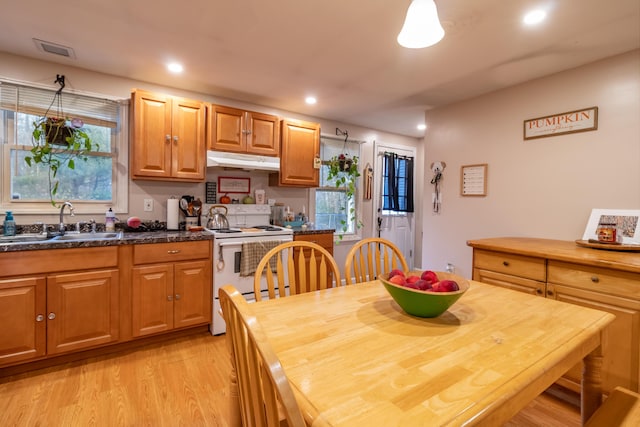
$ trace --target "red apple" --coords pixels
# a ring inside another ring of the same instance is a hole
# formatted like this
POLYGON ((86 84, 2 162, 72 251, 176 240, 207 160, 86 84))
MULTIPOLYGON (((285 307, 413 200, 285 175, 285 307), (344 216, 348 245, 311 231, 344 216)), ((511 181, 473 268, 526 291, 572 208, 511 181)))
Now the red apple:
POLYGON ((421 290, 418 285, 417 282, 413 283, 406 282, 403 286, 407 288, 415 289, 417 290, 421 290))
POLYGON ((459 290, 459 286, 458 286, 457 282, 456 282, 452 280, 442 280, 432 285, 432 290, 436 292, 451 292, 459 290))
POLYGON ((398 275, 402 276, 404 279, 405 275, 404 272, 400 270, 396 269, 393 269, 389 274, 389 279, 390 279, 395 276, 398 275))
POLYGON ((421 278, 421 279, 429 282, 433 284, 434 283, 438 282, 438 278, 436 273, 430 270, 427 270, 422 273, 421 278))
POLYGON ((391 283, 403 286, 407 283, 406 282, 404 275, 401 275, 397 274, 390 278, 389 281, 391 283))
POLYGON ((421 279, 416 282, 415 283, 416 287, 417 285, 419 289, 423 291, 426 291, 431 289, 432 285, 431 283, 425 280, 424 280, 421 279))
POLYGON ((407 277, 406 278, 406 282, 409 283, 414 283, 420 280, 421 280, 419 276, 412 275, 407 277))

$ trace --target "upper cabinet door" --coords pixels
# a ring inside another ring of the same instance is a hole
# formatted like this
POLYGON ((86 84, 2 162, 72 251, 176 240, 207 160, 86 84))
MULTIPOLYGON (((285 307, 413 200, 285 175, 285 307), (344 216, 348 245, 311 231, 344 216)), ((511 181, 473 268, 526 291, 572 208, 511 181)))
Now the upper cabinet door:
POLYGON ((201 102, 184 99, 173 99, 172 126, 172 177, 187 180, 200 181, 205 179, 206 159, 205 132, 205 105, 201 102))
POLYGON ((223 106, 212 105, 210 109, 209 131, 208 136, 209 140, 208 147, 212 150, 269 156, 279 156, 279 130, 278 126, 279 118, 272 115, 247 111, 223 106))
POLYGON ((132 94, 133 115, 132 131, 133 139, 131 143, 131 178, 143 177, 166 178, 171 177, 171 131, 172 102, 171 97, 138 90, 132 94))
POLYGON ((205 116, 205 106, 202 102, 183 99, 137 90, 132 94, 133 102, 133 126, 131 146, 131 178, 135 178, 177 181, 204 181, 206 165, 205 116))
POLYGON ((280 152, 279 127, 279 118, 275 116, 266 114, 251 112, 246 113, 247 121, 246 132, 247 148, 247 152, 251 154, 258 154, 268 156, 278 156, 280 152))
POLYGON ((245 121, 245 113, 241 110, 228 107, 212 105, 211 110, 209 128, 209 133, 210 139, 209 144, 209 148, 214 150, 243 153, 246 152, 246 138, 244 137, 245 121))
POLYGON ((319 186, 320 146, 320 125, 316 123, 288 119, 281 121, 281 150, 280 173, 271 175, 278 177, 278 182, 274 183, 270 178, 270 185, 276 185, 302 187, 315 187, 319 186))

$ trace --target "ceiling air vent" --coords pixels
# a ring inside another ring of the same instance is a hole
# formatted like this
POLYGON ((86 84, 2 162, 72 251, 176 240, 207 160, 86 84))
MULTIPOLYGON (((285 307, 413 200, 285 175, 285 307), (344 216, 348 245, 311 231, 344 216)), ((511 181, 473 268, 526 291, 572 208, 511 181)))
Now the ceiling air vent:
POLYGON ((54 43, 34 38, 34 41, 38 49, 43 52, 57 55, 62 56, 69 58, 74 59, 76 58, 75 53, 72 48, 61 45, 54 43))

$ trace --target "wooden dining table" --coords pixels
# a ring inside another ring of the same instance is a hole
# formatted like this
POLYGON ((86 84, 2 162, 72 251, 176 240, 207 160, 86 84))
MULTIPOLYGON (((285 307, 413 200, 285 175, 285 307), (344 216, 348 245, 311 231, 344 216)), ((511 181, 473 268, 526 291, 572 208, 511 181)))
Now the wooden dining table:
POLYGON ((607 326, 615 317, 610 313, 513 291, 473 281, 468 291, 443 314, 435 318, 419 318, 407 314, 395 303, 378 280, 365 283, 259 302, 251 305, 288 377, 308 426, 389 426, 499 425, 506 422, 577 363, 584 360, 582 395, 582 417, 584 423, 601 403, 601 346, 607 326))

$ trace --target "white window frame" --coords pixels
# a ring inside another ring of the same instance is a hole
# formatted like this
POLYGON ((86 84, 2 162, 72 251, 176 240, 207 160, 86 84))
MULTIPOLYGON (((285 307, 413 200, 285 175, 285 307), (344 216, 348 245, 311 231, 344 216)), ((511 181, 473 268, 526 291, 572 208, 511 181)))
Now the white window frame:
MULTIPOLYGON (((344 232, 341 226, 337 225, 333 236, 342 236, 341 241, 355 241, 361 239, 361 229, 354 224, 354 232, 344 232)), ((361 221, 361 214, 362 204, 359 198, 362 178, 362 170, 361 175, 357 180, 356 185, 356 192, 354 196, 353 203, 355 203, 356 215, 356 221, 361 221)), ((364 141, 352 140, 350 139, 346 141, 349 145, 349 153, 358 157, 359 161, 359 168, 362 169, 361 160, 361 146, 364 141), (357 153, 354 153, 353 146, 357 146, 357 153)), ((309 202, 310 208, 310 216, 315 222, 316 212, 316 193, 318 190, 322 191, 324 187, 310 188, 310 198, 309 202)), ((324 162, 330 159, 331 155, 327 154, 325 159, 325 151, 322 145, 324 140, 330 140, 340 144, 344 144, 344 139, 332 136, 321 135, 321 160, 324 162)), ((335 189, 335 187, 325 187, 328 189, 335 189)))
MULTIPOLYGON (((75 212, 79 214, 103 214, 108 208, 112 208, 115 213, 126 213, 128 209, 128 191, 129 113, 129 100, 116 99, 102 95, 93 94, 70 89, 64 89, 64 94, 73 94, 114 100, 120 104, 118 123, 112 143, 114 148, 112 167, 112 200, 108 202, 74 201, 75 212)), ((50 199, 37 202, 14 201, 11 197, 11 181, 10 172, 11 150, 17 146, 0 139, 0 211, 9 210, 17 214, 45 214, 58 213, 60 209, 52 206, 50 199)), ((51 86, 45 86, 3 79, 7 83, 33 87, 41 89, 52 90, 51 86)))

